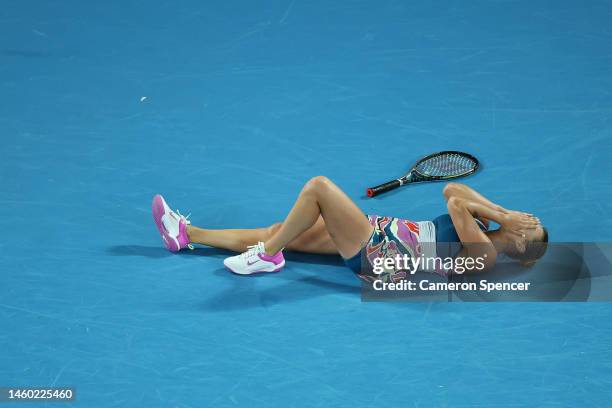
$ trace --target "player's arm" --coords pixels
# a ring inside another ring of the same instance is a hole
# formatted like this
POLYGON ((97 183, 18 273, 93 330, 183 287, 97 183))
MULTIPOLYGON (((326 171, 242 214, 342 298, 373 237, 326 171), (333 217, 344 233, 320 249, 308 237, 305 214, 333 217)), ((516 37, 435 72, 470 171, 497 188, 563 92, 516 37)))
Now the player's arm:
POLYGON ((479 203, 493 210, 501 211, 503 213, 509 212, 504 207, 491 201, 475 190, 464 184, 452 182, 445 185, 443 189, 443 194, 447 200, 452 197, 456 197, 465 199, 474 202, 479 203))
MULTIPOLYGON (((502 206, 491 201, 475 190, 464 184, 452 182, 445 185, 443 189, 443 194, 448 201, 452 197, 456 197, 479 203, 489 208, 494 211, 498 211, 505 214, 511 212, 502 206)), ((485 225, 488 230, 489 227, 489 220, 495 220, 481 216, 479 218, 485 225)))
POLYGON ((447 202, 448 212, 462 244, 463 248, 461 256, 474 258, 483 257, 484 261, 485 269, 489 269, 495 264, 497 253, 495 247, 491 241, 478 225, 475 220, 477 218, 484 218, 489 219, 501 224, 504 220, 504 215, 501 211, 493 209, 479 202, 470 200, 456 196, 451 196, 447 202))
POLYGON ((469 256, 474 258, 486 255, 485 268, 493 266, 496 260, 497 252, 494 246, 486 234, 480 229, 475 220, 477 218, 485 218, 493 221, 497 223, 504 229, 509 232, 514 236, 524 238, 526 230, 535 229, 539 226, 539 220, 535 217, 531 215, 514 211, 506 212, 491 208, 479 202, 457 197, 451 197, 447 203, 447 207, 455 228, 463 246, 463 251, 462 256, 469 256))

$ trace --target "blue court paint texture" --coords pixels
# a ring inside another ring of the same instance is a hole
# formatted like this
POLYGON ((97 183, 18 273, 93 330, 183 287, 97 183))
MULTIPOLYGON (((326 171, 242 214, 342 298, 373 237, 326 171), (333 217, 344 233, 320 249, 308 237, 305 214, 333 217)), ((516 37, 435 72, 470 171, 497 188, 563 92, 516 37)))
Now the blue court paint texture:
POLYGON ((403 174, 417 157, 439 150, 462 149, 482 158, 483 170, 466 182, 508 207, 536 213, 548 227, 553 241, 612 241, 612 209, 612 4, 608 1, 315 1, 225 2, 179 1, 3 2, 0 17, 0 229, 0 386, 75 386, 81 407, 269 407, 274 406, 401 407, 607 407, 612 393, 612 304, 361 303, 358 281, 338 258, 290 254, 283 273, 252 278, 231 275, 221 267, 227 252, 206 248, 174 255, 165 252, 150 215, 151 196, 160 192, 198 225, 211 228, 263 226, 283 219, 305 180, 320 173, 333 179, 367 212, 428 220, 445 211, 440 184, 411 186, 376 199, 365 199, 364 188, 403 174))

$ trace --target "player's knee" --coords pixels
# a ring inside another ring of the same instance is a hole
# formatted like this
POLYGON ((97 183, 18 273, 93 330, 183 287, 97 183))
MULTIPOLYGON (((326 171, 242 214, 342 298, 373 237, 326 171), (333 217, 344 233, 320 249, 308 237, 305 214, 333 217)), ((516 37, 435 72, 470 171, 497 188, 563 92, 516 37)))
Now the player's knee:
POLYGON ((327 177, 323 176, 315 176, 309 180, 306 184, 304 188, 304 192, 311 193, 318 193, 326 189, 329 185, 330 181, 327 177))
POLYGON ((446 199, 448 199, 457 194, 458 190, 461 188, 459 183, 452 182, 448 182, 444 187, 443 190, 443 195, 444 195, 446 199))

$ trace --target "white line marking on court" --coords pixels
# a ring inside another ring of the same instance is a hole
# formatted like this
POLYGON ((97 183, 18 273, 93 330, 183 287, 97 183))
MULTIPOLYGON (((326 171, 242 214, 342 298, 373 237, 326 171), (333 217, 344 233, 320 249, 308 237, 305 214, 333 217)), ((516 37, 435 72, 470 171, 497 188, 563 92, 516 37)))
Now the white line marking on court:
POLYGON ((295 2, 295 0, 292 0, 288 7, 279 21, 279 24, 284 24, 290 13, 293 6, 295 2))

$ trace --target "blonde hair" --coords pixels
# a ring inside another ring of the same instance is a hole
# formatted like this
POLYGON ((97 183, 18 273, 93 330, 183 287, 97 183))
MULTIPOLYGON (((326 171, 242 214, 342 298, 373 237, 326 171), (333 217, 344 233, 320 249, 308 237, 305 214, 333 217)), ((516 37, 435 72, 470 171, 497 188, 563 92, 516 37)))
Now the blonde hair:
POLYGON ((542 227, 543 231, 542 238, 540 239, 527 241, 526 243, 525 250, 520 252, 517 251, 512 253, 508 253, 507 255, 514 259, 518 260, 521 266, 528 267, 532 267, 536 262, 539 259, 546 253, 548 241, 548 232, 546 228, 542 227))

